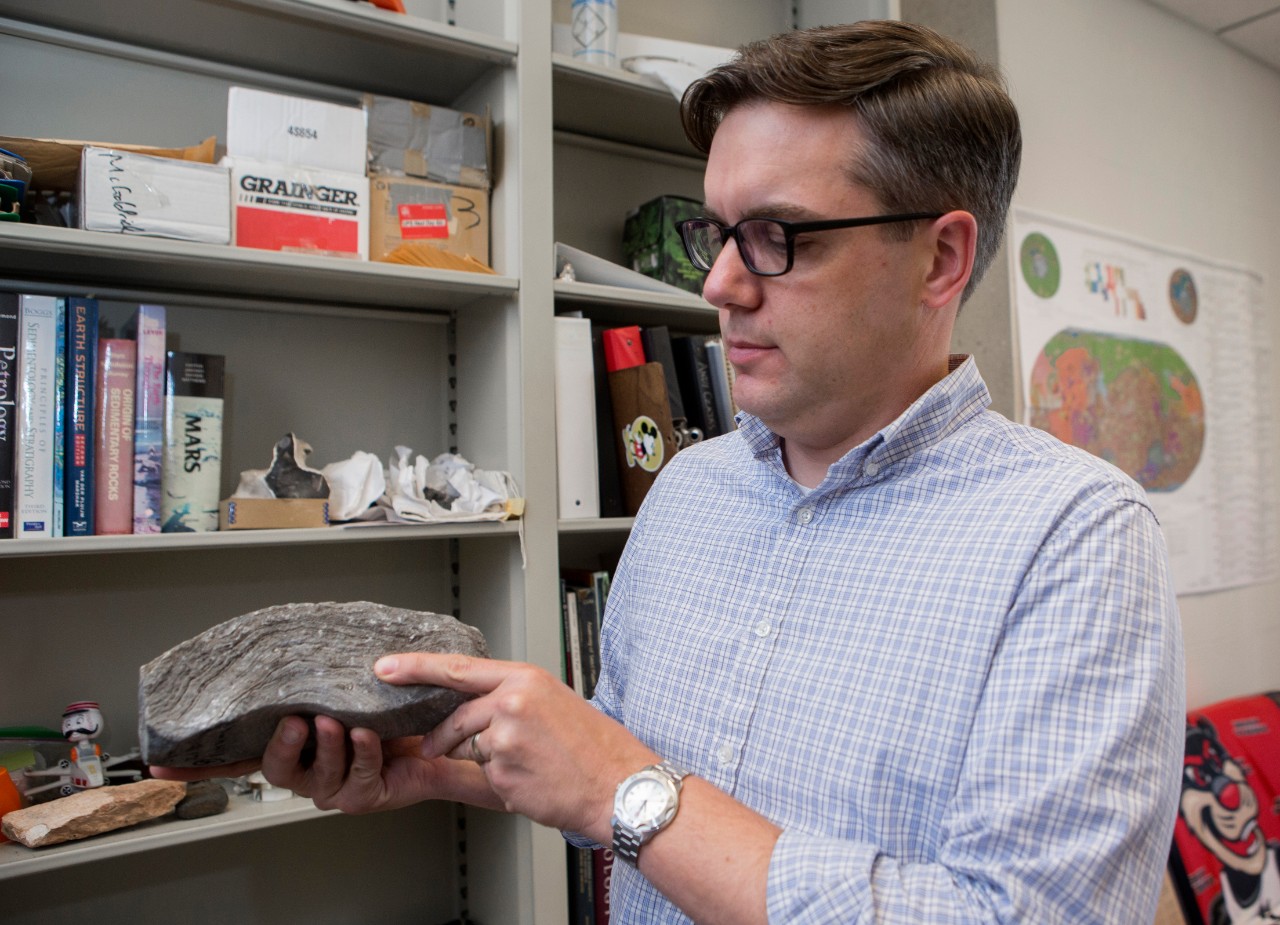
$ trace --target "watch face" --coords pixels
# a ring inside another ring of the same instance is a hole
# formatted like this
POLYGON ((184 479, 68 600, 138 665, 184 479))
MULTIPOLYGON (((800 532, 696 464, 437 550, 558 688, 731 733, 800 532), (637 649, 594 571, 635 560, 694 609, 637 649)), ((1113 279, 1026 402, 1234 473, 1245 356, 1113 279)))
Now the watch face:
POLYGON ((673 802, 671 785, 657 776, 638 776, 627 785, 618 802, 619 815, 632 827, 643 828, 658 824, 669 811, 673 802))

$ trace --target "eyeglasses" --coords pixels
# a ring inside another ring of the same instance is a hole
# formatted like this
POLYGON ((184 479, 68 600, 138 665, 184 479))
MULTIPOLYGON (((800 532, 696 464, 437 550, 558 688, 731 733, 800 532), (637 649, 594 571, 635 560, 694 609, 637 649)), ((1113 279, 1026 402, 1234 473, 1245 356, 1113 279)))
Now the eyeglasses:
POLYGON ((857 218, 796 222, 765 218, 748 218, 730 227, 709 218, 695 218, 676 223, 689 259, 698 270, 709 271, 729 238, 733 237, 744 264, 751 273, 762 276, 779 276, 791 271, 794 260, 794 241, 797 235, 812 232, 937 218, 946 213, 925 213, 921 212, 857 218))

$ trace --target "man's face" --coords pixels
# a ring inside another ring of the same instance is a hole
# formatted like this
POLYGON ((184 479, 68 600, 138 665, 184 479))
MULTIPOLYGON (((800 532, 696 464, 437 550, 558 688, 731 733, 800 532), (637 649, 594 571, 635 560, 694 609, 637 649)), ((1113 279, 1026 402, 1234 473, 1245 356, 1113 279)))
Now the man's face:
MULTIPOLYGON (((929 267, 928 236, 917 232, 910 242, 890 241, 878 227, 862 227, 798 235, 793 270, 772 279, 753 275, 744 267, 734 241, 728 242, 705 280, 704 297, 718 308, 727 355, 735 370, 735 402, 757 416, 791 445, 846 451, 895 418, 924 390, 918 387, 921 364, 938 365, 920 350, 921 288, 929 267)), ((873 216, 885 212, 872 194, 850 182, 846 169, 863 136, 854 115, 843 109, 764 103, 745 104, 730 111, 716 132, 704 177, 707 212, 728 226, 750 216, 799 221, 873 216)))

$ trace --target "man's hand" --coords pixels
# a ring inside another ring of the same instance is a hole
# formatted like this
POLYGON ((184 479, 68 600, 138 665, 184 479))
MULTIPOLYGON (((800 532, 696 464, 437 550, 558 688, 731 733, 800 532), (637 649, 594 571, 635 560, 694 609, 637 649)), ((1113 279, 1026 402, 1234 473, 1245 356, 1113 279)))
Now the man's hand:
POLYGON ((309 732, 305 719, 287 716, 278 726, 262 758, 213 768, 151 768, 155 778, 178 780, 239 776, 260 769, 270 783, 311 798, 319 808, 361 813, 398 808, 428 799, 444 799, 521 813, 542 824, 577 832, 607 844, 611 836, 610 818, 615 787, 623 779, 659 756, 549 673, 532 665, 451 655, 408 653, 383 657, 374 667, 379 680, 394 684, 432 684, 476 695, 425 735, 383 742, 369 729, 347 730, 330 716, 315 717, 315 757, 308 763, 302 758, 309 732))
POLYGON ((315 718, 315 756, 308 762, 302 757, 310 731, 304 718, 293 716, 281 720, 262 758, 207 768, 150 768, 154 778, 177 780, 195 780, 213 777, 238 777, 260 769, 269 782, 312 799, 320 809, 337 809, 353 814, 398 808, 428 799, 463 799, 482 805, 498 805, 481 776, 471 764, 443 758, 434 760, 421 757, 421 737, 408 737, 382 742, 372 730, 357 728, 348 732, 337 720, 323 715, 315 718))
POLYGON ((538 666, 462 656, 414 653, 384 657, 374 666, 379 678, 390 683, 437 685, 476 695, 425 736, 419 746, 423 760, 459 759, 472 761, 482 771, 503 809, 521 813, 546 826, 573 831, 607 844, 611 836, 610 816, 617 783, 659 757, 620 725, 591 706, 570 688, 538 666))

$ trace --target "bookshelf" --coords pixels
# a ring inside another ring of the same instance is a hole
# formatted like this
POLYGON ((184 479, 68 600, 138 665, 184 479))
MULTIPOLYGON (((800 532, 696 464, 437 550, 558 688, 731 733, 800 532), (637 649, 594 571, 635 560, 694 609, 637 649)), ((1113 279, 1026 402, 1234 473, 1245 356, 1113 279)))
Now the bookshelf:
MULTIPOLYGON (((98 297, 118 307, 146 299, 168 305, 176 349, 226 353, 228 362, 226 494, 244 468, 262 468, 278 435, 291 429, 314 446, 313 466, 336 461, 361 448, 386 458, 399 442, 431 456, 453 445, 478 466, 511 471, 529 501, 523 523, 0 542, 0 725, 56 724, 63 704, 88 697, 104 704, 110 749, 122 752, 136 742, 136 667, 171 646, 232 615, 286 601, 363 599, 458 614, 482 630, 496 656, 559 666, 559 568, 616 559, 632 523, 629 518, 563 523, 556 517, 553 314, 576 309, 603 323, 667 324, 676 331, 713 332, 717 313, 698 298, 553 281, 555 240, 619 262, 622 216, 658 194, 701 195, 701 160, 683 138, 672 96, 633 74, 588 67, 552 51, 552 25, 569 19, 569 0, 457 0, 458 26, 404 17, 348 0, 71 0, 43 4, 0 0, 0 71, 5 89, 5 134, 183 147, 225 130, 226 88, 241 84, 350 104, 369 91, 492 115, 494 127, 493 277, 39 227, 0 227, 0 289, 98 297)), ((0 848, 6 907, 34 920, 64 920, 76 913, 166 923, 179 907, 192 922, 449 921, 465 910, 475 922, 561 925, 567 918, 565 856, 559 834, 516 818, 474 811, 465 814, 466 878, 459 873, 457 814, 446 804, 357 818, 321 812, 300 799, 280 808, 242 807, 224 820, 165 823, 38 852, 0 848)), ((728 17, 722 0, 622 4, 622 30, 726 47, 785 29, 809 3, 743 0, 728 17)), ((848 0, 830 20, 887 14, 892 3, 848 0)))

